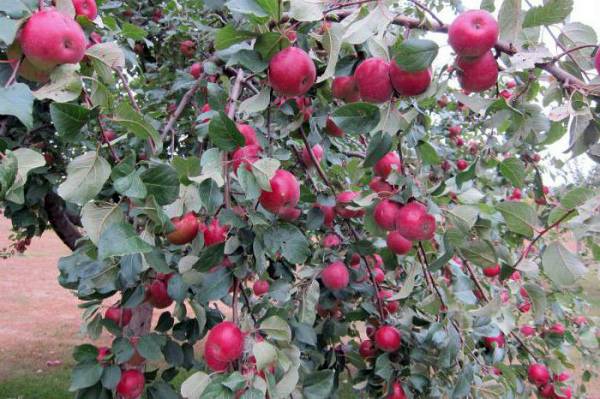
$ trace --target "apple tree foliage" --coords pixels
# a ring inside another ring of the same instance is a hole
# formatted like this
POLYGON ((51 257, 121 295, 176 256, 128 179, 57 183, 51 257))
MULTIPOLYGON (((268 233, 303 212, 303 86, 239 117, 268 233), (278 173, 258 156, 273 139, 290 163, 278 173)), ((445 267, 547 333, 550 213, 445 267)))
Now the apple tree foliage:
MULTIPOLYGON (((99 16, 93 21, 77 17, 87 36, 96 31, 102 41, 89 47, 81 64, 65 64, 53 70, 47 83, 34 83, 14 74, 5 49, 15 41, 21 26, 40 4, 37 0, 0 1, 0 205, 14 227, 15 250, 24 250, 30 239, 52 228, 74 252, 59 261, 59 283, 80 298, 85 333, 91 343, 76 347, 71 389, 80 398, 111 398, 124 370, 136 367, 144 372, 147 398, 378 398, 393 395, 393 383, 400 383, 407 398, 518 398, 542 393, 527 380, 527 367, 534 362, 545 364, 554 376, 569 370, 573 377, 555 383, 555 396, 569 387, 575 397, 585 397, 598 360, 597 326, 590 314, 598 284, 596 265, 600 258, 599 194, 587 186, 560 192, 546 191, 544 177, 558 173, 562 162, 550 152, 540 162, 539 153, 568 135, 568 154, 600 160, 597 74, 592 63, 598 36, 591 27, 569 19, 573 0, 551 0, 532 7, 527 0, 482 0, 481 7, 497 15, 501 36, 494 52, 501 68, 497 88, 467 95, 458 86, 452 59, 439 59, 438 41, 447 29, 435 15, 442 11, 463 12, 460 0, 382 1, 258 0, 98 1, 99 16), (386 235, 373 220, 373 209, 380 199, 369 187, 375 163, 391 150, 401 153, 405 168, 392 171, 386 182, 399 188, 391 198, 401 203, 418 199, 436 219, 435 239, 415 243, 408 255, 396 256, 386 248, 386 235), (433 81, 425 93, 380 104, 340 102, 332 98, 331 83, 334 76, 351 75, 360 61, 370 56, 395 60, 406 69, 422 70, 434 63, 433 81), (278 98, 267 82, 268 62, 278 51, 293 45, 308 51, 317 68, 317 80, 304 99, 278 98), (246 334, 243 355, 224 372, 216 374, 205 366, 201 342, 209 330, 224 319, 234 320, 246 334), (292 172, 301 183, 300 216, 288 222, 258 206, 257 199, 279 167, 292 172), (215 218, 229 227, 226 242, 206 247, 201 233, 188 245, 172 245, 165 238, 174 228, 171 219, 193 211, 206 225, 215 218), (264 151, 259 162, 234 174, 227 154, 244 142, 233 121, 253 125, 264 151), (357 350, 373 329, 385 324, 401 331, 401 349, 362 357, 357 350), (312 204, 334 205, 337 192, 359 191, 348 208, 365 211, 364 218, 336 219, 332 227, 324 226, 324 214, 312 204), (150 313, 146 290, 159 273, 172 273, 167 291, 175 306, 150 313), (320 271, 337 259, 352 264, 348 288, 332 292, 321 283, 320 271), (321 144, 325 153, 319 169, 305 167, 299 155, 307 145, 321 144), (114 304, 133 311, 133 324, 123 329, 103 315, 114 304), (102 333, 114 336, 108 360, 98 361, 98 348, 92 344, 102 333), (376 253, 383 259, 384 281, 367 278, 376 253), (270 281, 267 295, 254 296, 251 283, 258 279, 270 281), (324 128, 329 117, 346 133, 343 137, 329 136, 324 128), (462 147, 448 137, 449 127, 462 126, 462 147), (329 232, 342 238, 339 246, 321 245, 329 232), (482 271, 498 263, 502 268, 498 277, 487 277, 482 271), (204 64, 198 80, 189 73, 192 62, 204 64), (180 372, 188 375, 180 389, 170 383, 180 372), (191 55, 179 47, 191 39, 191 55), (468 163, 462 172, 454 166, 460 159, 468 163), (108 130, 117 134, 109 142, 103 138, 108 130), (387 298, 376 298, 380 290, 392 292, 387 298)), ((56 0, 56 6, 64 13, 73 13, 68 1, 56 0)))

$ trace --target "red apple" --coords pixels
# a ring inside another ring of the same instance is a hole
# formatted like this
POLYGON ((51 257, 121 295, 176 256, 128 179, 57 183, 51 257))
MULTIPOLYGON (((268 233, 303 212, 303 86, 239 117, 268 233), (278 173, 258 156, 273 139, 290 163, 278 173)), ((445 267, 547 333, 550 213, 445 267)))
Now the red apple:
POLYGON ((368 339, 362 341, 359 347, 359 353, 362 357, 366 359, 375 357, 376 353, 377 355, 377 350, 372 340, 368 339))
POLYGON ((332 85, 332 93, 334 98, 340 99, 348 103, 356 102, 360 100, 360 93, 356 84, 355 80, 353 76, 340 76, 334 78, 332 85))
POLYGON ((174 226, 175 230, 167 235, 167 239, 173 244, 179 245, 183 245, 188 243, 192 241, 196 236, 199 228, 199 224, 196 217, 193 212, 189 212, 180 218, 177 217, 170 220, 174 226))
POLYGON ((244 137, 246 146, 255 145, 260 146, 260 144, 257 138, 257 136, 256 132, 253 127, 247 124, 237 123, 236 126, 238 130, 244 137))
POLYGON ((514 79, 513 81, 512 79, 506 82, 506 86, 508 89, 512 89, 516 87, 517 85, 517 84, 514 79))
POLYGON ((111 142, 117 138, 117 137, 116 133, 112 130, 108 129, 105 129, 102 134, 102 142, 105 143, 111 142))
POLYGON ((527 301, 523 302, 517 306, 518 310, 522 313, 527 313, 530 311, 531 307, 531 303, 527 301))
POLYGON ((402 206, 399 203, 385 199, 379 202, 375 207, 373 211, 373 216, 377 224, 384 230, 391 231, 395 229, 396 216, 402 206))
POLYGON ((230 362, 232 362, 240 358, 242 354, 244 345, 244 336, 240 329, 233 323, 228 321, 224 321, 213 327, 208 333, 204 347, 204 354, 206 363, 213 371, 220 372, 225 370, 230 362))
POLYGON ((85 35, 80 25, 74 20, 52 8, 47 8, 33 14, 26 22, 20 33, 19 40, 24 54, 31 63, 36 67, 46 71, 51 69, 60 64, 77 64, 83 59, 87 43, 85 35))
POLYGON ((288 207, 295 207, 298 203, 300 196, 300 189, 298 181, 293 174, 285 170, 279 169, 271 179, 270 181, 271 191, 269 192, 263 190, 259 198, 259 203, 267 210, 276 214, 283 208, 288 207))
POLYGON ((535 335, 536 331, 534 327, 527 325, 525 325, 520 328, 521 335, 522 334, 526 337, 530 337, 534 335, 535 335))
POLYGON ((16 62, 20 59, 22 59, 20 64, 18 73, 22 77, 33 82, 44 83, 48 81, 50 77, 48 71, 45 71, 35 66, 26 58, 22 58, 23 53, 19 42, 15 41, 12 45, 7 48, 6 53, 8 59, 13 61, 15 64, 11 63, 11 67, 15 68, 16 62))
POLYGON ((395 327, 386 325, 379 328, 375 333, 375 342, 377 347, 382 350, 388 352, 393 352, 399 349, 401 345, 401 335, 399 331, 395 327))
POLYGON ((194 56, 196 52, 196 44, 194 41, 190 40, 185 40, 180 43, 180 50, 181 54, 188 58, 194 56))
POLYGON ((325 130, 328 135, 336 137, 342 137, 345 135, 344 134, 343 130, 338 127, 331 118, 327 117, 326 125, 325 130))
POLYGON ((506 100, 510 100, 512 96, 512 93, 508 90, 504 89, 498 94, 506 100))
POLYGON ((529 366, 528 371, 528 377, 529 381, 537 386, 541 386, 549 382, 550 376, 548 369, 543 365, 538 363, 534 363, 529 366))
POLYGON ((349 272, 345 264, 341 261, 337 261, 332 263, 325 267, 321 273, 321 279, 325 287, 333 291, 341 290, 347 287, 349 283, 349 272))
POLYGON ((425 206, 418 202, 414 201, 407 204, 400 209, 397 215, 396 222, 397 231, 408 240, 415 241, 429 240, 433 238, 435 232, 436 224, 435 219, 432 215, 428 214, 425 206))
POLYGON ((340 193, 336 196, 336 214, 343 218, 349 219, 350 218, 356 218, 364 216, 364 210, 360 209, 351 209, 345 206, 350 203, 361 194, 359 192, 349 191, 344 192, 340 193))
POLYGON ((307 53, 303 50, 297 47, 288 47, 275 55, 270 61, 268 74, 269 82, 273 89, 280 95, 290 97, 297 96, 301 96, 308 92, 316 80, 316 68, 314 63, 307 53))
POLYGON ((550 327, 548 330, 549 333, 555 334, 560 336, 564 335, 566 331, 565 327, 562 323, 558 322, 550 326, 550 327))
POLYGON ((460 136, 462 131, 462 127, 458 125, 452 125, 454 126, 450 126, 448 130, 449 130, 449 136, 450 138, 454 138, 460 136))
POLYGON ((491 51, 477 58, 458 57, 456 62, 459 70, 458 75, 459 82, 462 88, 469 92, 482 92, 492 87, 496 84, 498 75, 498 65, 491 51))
MULTIPOLYGON (((305 164, 305 166, 309 168, 314 166, 314 164, 310 155, 307 147, 304 147, 301 155, 303 163, 305 164)), ((312 152, 318 164, 319 163, 320 163, 323 157, 323 148, 318 144, 317 144, 312 147, 312 152)))
POLYGON ((324 221, 323 223, 325 226, 330 228, 333 227, 333 223, 335 216, 335 206, 328 206, 316 203, 312 206, 320 209, 324 216, 324 221))
POLYGON ((112 353, 110 348, 106 347, 99 347, 98 350, 98 354, 96 358, 97 362, 104 366, 108 364, 109 362, 107 359, 112 353))
POLYGON ((214 218, 209 225, 200 224, 199 228, 202 232, 204 237, 204 243, 205 247, 208 247, 222 243, 226 241, 229 228, 228 226, 220 224, 218 219, 214 218))
POLYGON ((341 245, 341 241, 340 237, 336 234, 335 233, 331 233, 326 235, 323 239, 322 244, 325 248, 334 248, 340 245, 341 245))
POLYGON ((600 51, 597 51, 595 56, 594 59, 594 65, 596 70, 600 75, 600 51))
POLYGON ((122 371, 120 379, 116 387, 116 391, 119 396, 123 399, 138 399, 142 394, 144 390, 145 380, 144 375, 140 371, 133 369, 122 371))
POLYGON ((382 283, 385 279, 385 274, 381 268, 375 268, 373 271, 373 280, 378 284, 382 283))
POLYGON ((127 326, 130 322, 132 318, 133 314, 131 309, 127 308, 123 308, 116 305, 114 305, 106 310, 104 317, 109 320, 111 320, 115 323, 120 327, 127 326))
POLYGON ((398 383, 397 381, 392 384, 392 388, 390 393, 387 397, 387 399, 405 399, 407 398, 402 386, 399 382, 398 383))
POLYGON ((154 307, 158 309, 168 308, 173 302, 173 299, 169 296, 168 291, 168 280, 154 279, 150 285, 146 287, 146 293, 148 302, 154 307))
POLYGON ((489 349, 493 349, 496 347, 501 348, 505 346, 505 340, 504 335, 505 334, 501 333, 499 335, 491 337, 484 337, 484 345, 489 349))
POLYGON ((373 178, 369 184, 369 187, 375 192, 383 194, 391 194, 395 192, 396 191, 392 185, 388 183, 382 178, 377 176, 373 178))
POLYGON ((362 63, 355 69, 354 78, 363 101, 375 103, 382 103, 390 100, 392 96, 393 92, 392 84, 389 76, 390 67, 387 61, 379 58, 369 58, 361 62, 362 63))
POLYGON ((540 396, 540 397, 545 398, 551 399, 555 399, 554 388, 552 384, 546 384, 540 387, 539 386, 538 392, 540 396))
POLYGON ((462 171, 466 170, 469 166, 468 162, 462 159, 459 159, 456 163, 457 168, 461 171, 462 171))
POLYGON ((499 32, 498 23, 490 13, 484 10, 470 10, 461 14, 453 21, 448 30, 448 41, 454 50, 458 55, 470 57, 478 57, 489 51, 497 43, 499 32))
MULTIPOLYGON (((400 306, 399 301, 387 300, 393 296, 393 292, 390 290, 383 290, 383 289, 379 291, 379 298, 384 302, 386 311, 393 314, 397 312, 400 306)), ((376 269, 379 270, 381 269, 376 269)))
POLYGON ((195 79, 199 79, 203 72, 203 64, 199 62, 196 62, 191 65, 189 72, 194 78, 195 79))
POLYGON ((269 282, 266 280, 257 280, 253 285, 253 293, 257 296, 261 296, 269 292, 269 282))
POLYGON ((572 395, 572 391, 571 387, 568 386, 563 388, 559 387, 554 387, 553 391, 555 399, 571 399, 572 395))
POLYGON ((406 71, 399 67, 395 61, 390 62, 390 77, 393 88, 402 96, 415 96, 421 94, 427 90, 431 82, 431 69, 427 69, 420 71, 412 72, 406 71))
POLYGON ((95 0, 72 0, 73 5, 77 16, 82 16, 86 17, 90 20, 94 20, 97 16, 97 6, 95 0))
POLYGON ((257 145, 246 145, 234 151, 231 157, 234 172, 237 174, 238 168, 244 163, 246 170, 251 171, 252 169, 251 165, 255 162, 260 159, 260 153, 262 152, 262 148, 257 145))
POLYGON ((158 9, 155 9, 152 16, 152 20, 156 23, 159 23, 163 16, 162 10, 160 8, 156 8, 158 9))
POLYGON ((500 274, 501 268, 499 264, 495 264, 495 265, 490 266, 483 269, 483 272, 485 276, 492 278, 500 274))
POLYGON ((396 254, 400 255, 404 255, 410 252, 412 248, 412 241, 405 238, 402 234, 397 231, 391 231, 387 236, 386 242, 389 250, 396 254))
POLYGON ((395 152, 390 152, 383 156, 375 165, 373 169, 375 174, 385 179, 388 177, 392 170, 401 171, 402 163, 398 154, 399 153, 395 152))
POLYGON ((292 207, 283 207, 285 208, 281 208, 277 214, 281 219, 288 221, 292 221, 296 220, 301 216, 302 212, 300 209, 292 207))

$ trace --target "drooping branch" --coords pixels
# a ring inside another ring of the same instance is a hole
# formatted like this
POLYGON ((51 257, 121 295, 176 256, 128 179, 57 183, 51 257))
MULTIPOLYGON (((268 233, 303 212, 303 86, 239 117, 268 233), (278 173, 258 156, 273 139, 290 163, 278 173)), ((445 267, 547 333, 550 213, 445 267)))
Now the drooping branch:
POLYGON ((82 235, 75 225, 73 224, 66 211, 65 202, 59 195, 52 191, 50 191, 46 196, 44 200, 44 208, 48 216, 48 220, 51 226, 58 236, 71 250, 75 250, 77 247, 77 241, 82 238, 82 235))

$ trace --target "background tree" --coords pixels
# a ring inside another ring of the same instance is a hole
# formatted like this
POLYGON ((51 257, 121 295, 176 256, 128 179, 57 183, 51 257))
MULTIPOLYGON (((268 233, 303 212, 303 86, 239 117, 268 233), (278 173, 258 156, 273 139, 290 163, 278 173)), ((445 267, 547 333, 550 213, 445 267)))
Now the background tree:
POLYGON ((77 346, 71 388, 78 398, 184 398, 527 397, 583 397, 598 360, 596 328, 581 280, 592 278, 591 265, 600 258, 597 191, 585 185, 555 195, 544 183, 540 151, 569 133, 571 154, 598 158, 597 82, 596 34, 590 26, 567 21, 573 7, 572 0, 552 0, 534 7, 526 0, 482 1, 482 10, 465 12, 459 1, 391 1, 211 0, 151 1, 21 0, 0 3, 0 36, 4 61, 0 66, 0 199, 16 233, 15 250, 24 251, 32 238, 51 226, 74 253, 59 262, 59 283, 81 298, 85 332, 93 341, 106 331, 114 336, 111 347, 77 346), (445 33, 456 56, 440 68, 431 68, 439 49, 429 32, 445 33), (554 55, 540 40, 541 30, 548 30, 562 52, 554 55), (178 393, 169 382, 184 369, 191 373, 178 393), (448 7, 459 15, 449 26, 436 13, 448 7), (581 244, 581 256, 563 242, 567 231, 581 244), (571 375, 574 363, 582 367, 582 375, 571 375))

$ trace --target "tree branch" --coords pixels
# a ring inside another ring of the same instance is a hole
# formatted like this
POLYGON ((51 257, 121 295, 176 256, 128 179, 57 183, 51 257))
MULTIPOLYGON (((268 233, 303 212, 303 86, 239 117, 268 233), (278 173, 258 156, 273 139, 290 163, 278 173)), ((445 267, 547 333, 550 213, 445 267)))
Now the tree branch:
POLYGON ((71 221, 66 213, 65 202, 59 195, 52 191, 49 191, 44 198, 44 208, 48 216, 48 220, 52 228, 63 242, 73 251, 77 248, 77 241, 82 238, 82 235, 77 228, 71 221))
POLYGON ((175 123, 179 118, 185 109, 190 103, 194 95, 197 91, 201 85, 204 74, 202 74, 196 81, 193 85, 184 95, 180 101, 174 113, 170 117, 167 123, 163 129, 161 133, 161 139, 165 140, 164 139, 168 133, 173 127, 175 123))

